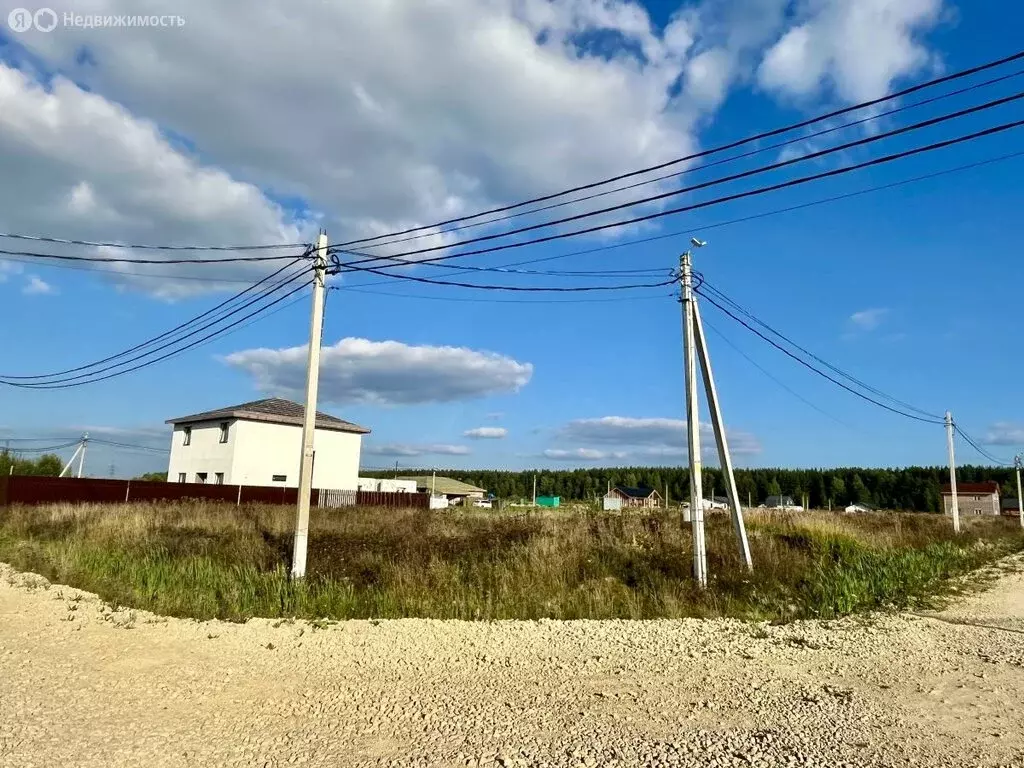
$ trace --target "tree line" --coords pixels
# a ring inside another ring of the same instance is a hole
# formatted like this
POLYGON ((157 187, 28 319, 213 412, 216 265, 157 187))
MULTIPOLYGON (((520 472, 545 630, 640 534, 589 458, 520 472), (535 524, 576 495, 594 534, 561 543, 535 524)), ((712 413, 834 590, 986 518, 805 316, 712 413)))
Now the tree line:
POLYGON ((33 459, 18 457, 15 453, 0 449, 0 477, 11 475, 59 476, 64 466, 60 457, 54 454, 45 454, 33 459))
MULTIPOLYGON (((799 504, 806 503, 812 508, 844 507, 852 503, 865 503, 884 509, 939 512, 941 508, 941 486, 949 482, 948 467, 908 467, 895 469, 850 468, 822 469, 788 469, 774 468, 736 469, 735 475, 741 503, 755 506, 765 502, 769 496, 789 495, 799 504)), ((494 470, 437 470, 439 474, 484 488, 499 498, 512 500, 532 498, 534 477, 538 495, 558 496, 567 500, 593 500, 615 486, 639 486, 656 489, 674 502, 689 500, 689 471, 684 468, 656 467, 630 467, 557 470, 500 471, 494 470)), ((957 469, 958 483, 993 481, 1000 483, 1001 497, 1016 497, 1015 473, 1012 469, 965 465, 957 469)), ((704 497, 725 496, 725 487, 720 469, 704 468, 703 477, 704 497)), ((432 470, 402 470, 403 475, 429 475, 432 470)), ((393 472, 365 472, 366 476, 391 477, 393 472)))

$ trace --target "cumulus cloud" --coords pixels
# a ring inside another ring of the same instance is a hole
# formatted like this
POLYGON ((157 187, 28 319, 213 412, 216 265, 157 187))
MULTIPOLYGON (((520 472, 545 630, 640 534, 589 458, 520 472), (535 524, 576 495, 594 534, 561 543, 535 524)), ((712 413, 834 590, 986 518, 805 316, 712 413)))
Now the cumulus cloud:
POLYGON ((990 427, 982 440, 982 444, 997 446, 1013 446, 1024 445, 1024 424, 1008 422, 996 422, 990 427))
MULTIPOLYGON (((403 405, 451 402, 517 392, 531 380, 533 366, 496 353, 446 346, 415 346, 396 341, 372 341, 360 338, 345 338, 334 345, 325 347, 321 353, 320 396, 323 401, 339 404, 403 405)), ((254 349, 232 353, 225 358, 228 364, 251 375, 261 390, 295 398, 303 390, 306 371, 307 346, 279 349, 254 349)))
POLYGON ((759 82, 764 88, 790 96, 805 97, 814 95, 827 86, 841 98, 852 102, 867 100, 885 93, 894 79, 916 73, 931 63, 933 59, 919 38, 939 22, 943 8, 943 0, 804 0, 800 7, 801 22, 789 29, 766 53, 758 71, 759 82))
MULTIPOLYGON (((236 180, 221 168, 205 165, 174 146, 152 121, 137 117, 125 108, 58 75, 45 87, 25 72, 0 61, 0 162, 9 178, 19 178, 18 185, 0 185, 0 223, 6 231, 55 234, 78 239, 135 242, 228 244, 242 241, 263 243, 296 242, 309 235, 307 223, 289 216, 255 185, 236 180)), ((239 266, 203 269, 214 282, 158 280, 138 281, 148 290, 168 295, 207 289, 220 277, 261 276, 270 268, 239 266)), ((132 280, 138 267, 110 265, 123 280, 132 280)), ((159 267, 161 273, 188 273, 188 265, 159 267)), ((178 253, 172 258, 189 258, 189 254, 178 253)))
POLYGON ((478 439, 501 439, 507 437, 509 431, 505 428, 499 427, 478 427, 466 431, 462 434, 467 438, 478 439))
POLYGON ((849 317, 849 323, 855 330, 866 331, 872 331, 878 329, 891 311, 885 308, 871 308, 855 312, 849 317))
MULTIPOLYGON (((638 418, 615 416, 597 418, 574 420, 560 428, 557 434, 563 440, 587 444, 610 444, 626 449, 620 458, 648 459, 686 457, 687 436, 685 420, 664 418, 638 418)), ((731 453, 735 456, 746 456, 759 454, 762 449, 756 436, 748 432, 727 428, 727 437, 731 453)), ((714 434, 710 424, 702 423, 700 427, 702 447, 710 455, 714 454, 713 444, 714 434)))
POLYGON ((386 444, 364 446, 362 452, 367 455, 386 457, 417 457, 427 455, 463 456, 470 454, 470 450, 464 446, 445 444, 430 444, 426 445, 416 444, 388 443, 386 444))
POLYGON ((56 293, 56 288, 37 276, 31 275, 22 289, 22 293, 26 295, 48 295, 56 293))

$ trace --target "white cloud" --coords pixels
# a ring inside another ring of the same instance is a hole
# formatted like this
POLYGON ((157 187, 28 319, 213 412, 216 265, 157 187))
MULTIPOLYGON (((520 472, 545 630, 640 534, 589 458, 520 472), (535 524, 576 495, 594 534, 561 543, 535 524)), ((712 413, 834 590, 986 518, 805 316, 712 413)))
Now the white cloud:
POLYGON ((615 416, 608 416, 599 418, 574 420, 562 427, 560 434, 567 439, 582 442, 614 443, 624 445, 665 444, 670 445, 686 445, 686 422, 682 420, 663 418, 635 418, 615 416))
POLYGON ((9 275, 19 273, 22 271, 21 265, 14 262, 0 260, 0 283, 5 283, 8 279, 9 275))
MULTIPOLYGON (((560 438, 578 443, 601 444, 612 444, 624 450, 600 458, 656 459, 685 457, 687 453, 686 421, 666 418, 636 418, 616 416, 607 416, 599 418, 574 420, 563 426, 557 433, 560 438)), ((727 437, 731 454, 735 456, 746 456, 759 454, 762 450, 759 440, 752 433, 727 428, 727 437)), ((710 424, 702 423, 700 429, 702 452, 710 456, 716 453, 713 446, 714 434, 710 424)))
MULTIPOLYGON (((374 341, 358 338, 345 338, 334 345, 325 347, 321 353, 320 394, 322 401, 343 404, 403 405, 460 401, 493 395, 518 392, 532 378, 533 366, 496 353, 446 346, 414 346, 395 341, 374 341)), ((254 349, 232 353, 225 358, 228 364, 251 375, 262 391, 295 398, 302 390, 305 382, 307 346, 279 349, 254 349)))
POLYGON ((464 446, 445 444, 432 444, 424 445, 416 444, 389 443, 385 444, 365 446, 362 450, 365 455, 388 457, 417 457, 425 455, 438 455, 459 456, 470 455, 470 450, 464 446))
POLYGON ((856 330, 865 331, 872 331, 878 329, 889 314, 891 310, 884 308, 871 308, 854 312, 849 318, 849 322, 856 330))
POLYGON ((56 293, 56 289, 50 284, 35 275, 31 275, 22 289, 22 293, 26 295, 51 295, 56 293))
POLYGON ((575 449, 548 449, 542 452, 542 456, 549 459, 563 461, 598 461, 610 459, 622 459, 629 455, 625 452, 600 450, 588 448, 577 448, 575 449))
POLYGON ((466 437, 474 439, 501 439, 507 437, 509 431, 505 428, 499 427, 478 427, 466 431, 462 434, 466 437))
MULTIPOLYGON (((172 243, 298 242, 309 226, 293 221, 254 185, 237 181, 219 167, 206 166, 172 146, 153 122, 133 116, 128 110, 59 76, 46 88, 25 73, 0 61, 0 162, 9 178, 19 178, 19 184, 0 186, 0 224, 5 231, 54 234, 71 238, 172 243)), ((137 284, 165 296, 209 288, 200 281, 145 280, 137 284)), ((262 276, 269 267, 204 267, 210 277, 262 276)), ((152 258, 191 258, 188 253, 153 252, 152 258)), ((158 267, 163 273, 189 273, 187 265, 158 267)), ((135 267, 111 265, 128 279, 135 267)), ((46 249, 55 252, 67 249, 50 245, 46 249)))
POLYGON ((982 441, 984 445, 1005 446, 1015 446, 1024 445, 1024 424, 1008 422, 996 422, 990 427, 982 441))
POLYGON ((802 22, 787 31, 765 55, 758 72, 759 81, 764 88, 790 96, 802 97, 813 96, 826 86, 834 90, 840 98, 852 102, 867 100, 885 93, 895 79, 913 74, 933 62, 929 52, 920 41, 920 35, 930 30, 939 22, 943 7, 943 0, 804 0, 799 8, 802 22))

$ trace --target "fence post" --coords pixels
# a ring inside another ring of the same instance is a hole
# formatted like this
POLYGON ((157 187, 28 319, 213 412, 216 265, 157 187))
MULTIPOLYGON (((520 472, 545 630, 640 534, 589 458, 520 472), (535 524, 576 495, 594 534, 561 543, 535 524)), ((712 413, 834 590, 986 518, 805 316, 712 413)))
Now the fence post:
POLYGON ((125 501, 126 505, 128 503, 130 491, 130 486, 131 480, 129 479, 126 486, 125 501))
POLYGON ((238 488, 236 506, 240 506, 242 490, 242 485, 240 484, 239 483, 238 488))

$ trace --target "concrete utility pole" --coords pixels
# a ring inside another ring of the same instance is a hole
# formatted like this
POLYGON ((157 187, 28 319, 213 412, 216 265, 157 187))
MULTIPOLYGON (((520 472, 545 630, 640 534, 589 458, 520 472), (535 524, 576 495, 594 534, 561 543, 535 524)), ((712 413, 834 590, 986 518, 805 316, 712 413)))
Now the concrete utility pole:
POLYGON ((723 472, 727 495, 731 511, 733 526, 740 555, 745 567, 749 570, 753 569, 752 560, 744 522, 743 512, 736 484, 731 456, 728 448, 727 437, 706 343, 699 307, 693 300, 692 307, 698 352, 701 360, 706 394, 719 454, 720 466, 723 472))
POLYGON ((1024 528, 1024 499, 1022 499, 1021 471, 1022 467, 1022 459, 1020 454, 1015 456, 1014 462, 1016 473, 1018 495, 1018 503, 1019 519, 1021 527, 1024 528))
POLYGON ((533 506, 536 507, 537 503, 537 477, 535 472, 533 479, 533 506))
POLYGON ((79 456, 79 462, 77 476, 79 478, 83 478, 84 464, 89 436, 86 432, 82 437, 81 450, 79 456))
POLYGON ((961 533, 956 480, 956 470, 954 448, 954 424, 951 412, 947 411, 945 415, 945 423, 947 434, 951 491, 951 509, 954 532, 961 533))
POLYGON ((311 490, 319 376, 319 367, 322 339, 323 315, 328 238, 325 232, 320 232, 314 254, 314 273, 309 347, 308 352, 306 392, 302 438, 302 445, 292 568, 291 575, 293 579, 305 578, 306 569, 311 490))
MULTIPOLYGON (((699 309, 693 287, 691 250, 680 257, 680 270, 685 379, 690 481, 690 520, 693 532, 694 554, 693 570, 698 586, 705 588, 707 583, 707 565, 701 468, 699 409, 697 386, 697 365, 699 360, 714 433, 741 558, 746 568, 752 571, 752 561, 722 415, 699 309)), ((695 248, 705 247, 706 243, 694 238, 690 241, 695 248)))
MULTIPOLYGON (((707 584, 707 564, 705 542, 701 455, 699 428, 699 412, 697 388, 695 328, 693 307, 695 302, 692 287, 692 268, 691 251, 686 251, 680 259, 680 271, 682 283, 682 321, 684 341, 684 366, 690 482, 690 515, 693 544, 693 571, 698 587, 705 588, 707 584)), ((700 242, 693 240, 695 246, 700 242)))

